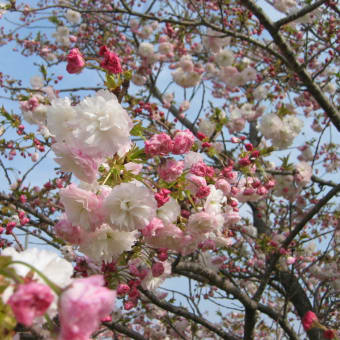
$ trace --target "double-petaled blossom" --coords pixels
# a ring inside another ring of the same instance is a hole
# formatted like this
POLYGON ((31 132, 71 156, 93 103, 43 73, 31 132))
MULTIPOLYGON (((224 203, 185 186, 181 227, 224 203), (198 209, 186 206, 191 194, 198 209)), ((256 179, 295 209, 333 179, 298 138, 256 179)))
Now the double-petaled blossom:
POLYGON ((93 156, 101 155, 106 156, 110 156, 116 153, 122 156, 130 149, 130 131, 132 127, 132 122, 128 114, 118 101, 117 97, 113 94, 106 90, 101 90, 91 97, 87 97, 76 106, 76 117, 69 122, 72 129, 72 134, 78 144, 86 154, 93 156))
POLYGON ((81 14, 79 12, 69 9, 66 12, 65 16, 68 21, 73 24, 79 24, 81 21, 81 14))
POLYGON ((165 156, 172 152, 174 145, 174 143, 170 136, 165 133, 161 133, 159 134, 153 135, 150 139, 145 142, 145 153, 152 156, 165 156))
POLYGON ((184 154, 190 151, 194 143, 195 139, 194 134, 193 136, 192 132, 188 129, 185 130, 177 131, 173 139, 174 144, 172 152, 175 154, 184 154))
POLYGON ((96 179, 97 174, 99 166, 103 160, 103 157, 98 156, 91 156, 87 154, 85 150, 83 150, 75 145, 68 143, 56 143, 51 146, 56 156, 55 161, 60 164, 62 170, 66 172, 72 172, 76 177, 82 181, 89 183, 93 183, 96 179))
POLYGON ((120 60, 118 56, 113 52, 109 50, 106 46, 102 46, 100 49, 99 55, 103 57, 102 62, 101 60, 100 66, 106 70, 107 71, 114 74, 118 74, 122 73, 122 68, 120 60))
POLYGON ((63 203, 68 220, 74 225, 79 226, 86 231, 93 231, 103 223, 104 219, 103 215, 101 213, 101 208, 102 202, 100 198, 94 193, 90 191, 84 190, 80 188, 73 184, 71 184, 65 188, 61 190, 60 194, 61 198, 61 202, 63 203))
POLYGON ((62 167, 64 171, 72 171, 80 179, 89 183, 94 182, 99 164, 104 158, 116 154, 122 156, 129 150, 131 145, 130 138, 130 131, 132 127, 132 122, 128 114, 119 103, 115 95, 106 90, 102 90, 97 92, 95 96, 87 97, 77 105, 72 106, 69 98, 59 98, 52 101, 51 105, 46 106, 47 126, 50 132, 54 137, 57 143, 54 147, 56 153, 58 157, 57 161, 62 167))
POLYGON ((171 196, 170 198, 167 202, 157 209, 157 217, 162 220, 164 224, 175 223, 181 211, 179 203, 173 198, 171 196))
POLYGON ((262 117, 259 129, 265 138, 272 140, 273 146, 283 149, 291 145, 294 139, 300 132, 303 126, 303 122, 299 118, 294 115, 289 115, 285 116, 281 119, 278 115, 274 114, 269 114, 262 117))
POLYGON ((83 69, 85 65, 85 61, 83 56, 79 50, 78 48, 73 48, 69 53, 67 57, 67 64, 66 69, 68 73, 73 74, 78 73, 83 69))
POLYGON ((176 180, 183 172, 184 166, 184 162, 182 161, 178 161, 174 159, 167 159, 164 163, 160 165, 157 169, 158 175, 159 173, 160 178, 167 182, 172 182, 176 180))
POLYGON ((214 174, 214 169, 211 167, 205 164, 203 161, 196 162, 198 163, 193 164, 190 170, 191 173, 198 176, 201 176, 206 177, 204 176, 212 177, 214 174))
POLYGON ((61 294, 59 302, 59 316, 61 328, 58 340, 88 340, 92 333, 99 327, 101 320, 112 312, 114 308, 115 299, 116 295, 115 291, 110 290, 104 287, 104 279, 100 274, 83 279, 78 279, 74 280, 70 287, 61 294))
POLYGON ((201 211, 202 212, 195 213, 191 215, 190 216, 188 222, 188 231, 191 235, 195 235, 198 237, 200 237, 205 233, 211 232, 215 230, 223 225, 223 218, 221 215, 216 215, 212 213, 201 211), (221 221, 219 221, 219 216, 222 217, 221 221))
MULTIPOLYGON (((10 247, 4 249, 0 255, 11 256, 13 261, 21 261, 29 264, 41 272, 50 280, 60 287, 63 288, 69 284, 71 280, 70 278, 73 273, 73 269, 72 264, 60 257, 56 253, 42 249, 32 248, 27 249, 21 252, 17 252, 14 248, 10 247)), ((14 269, 18 275, 25 277, 30 272, 30 268, 22 264, 16 263, 9 266, 14 269)), ((40 276, 36 273, 34 273, 33 279, 42 283, 44 282, 40 276)))
POLYGON ((56 232, 57 236, 70 243, 76 245, 82 242, 82 241, 84 237, 84 229, 77 225, 73 225, 67 218, 66 214, 63 214, 58 222, 58 223, 55 224, 54 228, 56 232))
POLYGON ((8 303, 11 307, 18 322, 26 326, 31 326, 33 322, 36 317, 43 316, 53 301, 54 300, 54 296, 51 290, 47 285, 35 282, 30 282, 26 284, 20 284, 12 295, 8 301, 8 303))
POLYGON ((84 238, 80 245, 80 251, 86 255, 92 260, 97 263, 107 262, 111 262, 116 259, 125 251, 130 251, 133 245, 137 240, 136 236, 136 232, 129 232, 114 230, 107 224, 103 224, 92 233, 88 233, 84 238))
POLYGON ((156 248, 165 248, 176 251, 181 252, 187 244, 187 239, 183 231, 174 224, 168 224, 164 225, 162 221, 157 218, 154 218, 147 227, 143 229, 142 232, 144 236, 145 242, 149 245, 156 248))
POLYGON ((132 231, 144 228, 156 214, 157 204, 153 192, 147 188, 131 182, 132 183, 123 183, 114 187, 110 193, 105 199, 103 203, 103 210, 106 217, 106 221, 111 227, 113 229, 124 231, 132 231))

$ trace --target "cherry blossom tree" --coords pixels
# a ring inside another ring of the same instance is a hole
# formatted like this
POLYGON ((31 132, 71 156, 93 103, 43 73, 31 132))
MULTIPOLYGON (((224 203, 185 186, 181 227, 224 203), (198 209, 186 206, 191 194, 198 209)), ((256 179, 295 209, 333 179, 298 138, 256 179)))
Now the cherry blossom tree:
POLYGON ((106 339, 291 339, 338 339, 340 321, 340 212, 337 199, 340 189, 337 173, 340 162, 338 148, 340 127, 339 102, 339 8, 334 0, 157 0, 42 0, 38 2, 9 0, 1 3, 1 55, 30 62, 35 76, 3 69, 1 75, 1 158, 2 188, 0 194, 1 219, 0 234, 0 339, 50 339, 69 340, 106 339), (31 175, 52 165, 48 182, 31 181, 31 175))

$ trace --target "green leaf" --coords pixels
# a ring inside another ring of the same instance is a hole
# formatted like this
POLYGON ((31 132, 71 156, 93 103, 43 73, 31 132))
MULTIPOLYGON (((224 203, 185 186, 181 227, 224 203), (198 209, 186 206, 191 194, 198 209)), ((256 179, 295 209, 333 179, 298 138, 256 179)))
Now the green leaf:
POLYGON ((280 118, 283 118, 284 116, 291 115, 294 113, 288 109, 287 108, 286 106, 282 105, 278 111, 277 114, 280 118))
POLYGON ((8 266, 12 261, 12 260, 11 256, 0 256, 0 269, 8 267, 8 266))
POLYGON ((44 78, 45 81, 47 77, 47 71, 45 66, 43 65, 41 65, 40 68, 40 70, 44 78))
POLYGON ((0 338, 3 340, 12 340, 14 335, 15 334, 14 329, 16 325, 16 320, 13 314, 13 312, 9 305, 3 303, 2 299, 0 299, 0 338))
POLYGON ((59 25, 60 23, 60 22, 56 16, 52 16, 48 18, 49 21, 54 24, 59 25))
POLYGON ((142 125, 142 122, 140 122, 134 126, 133 127, 130 132, 131 135, 134 136, 143 136, 143 133, 145 129, 142 125))
POLYGON ((272 152, 276 149, 275 148, 271 146, 271 147, 261 149, 260 154, 262 156, 269 156, 271 153, 272 152))

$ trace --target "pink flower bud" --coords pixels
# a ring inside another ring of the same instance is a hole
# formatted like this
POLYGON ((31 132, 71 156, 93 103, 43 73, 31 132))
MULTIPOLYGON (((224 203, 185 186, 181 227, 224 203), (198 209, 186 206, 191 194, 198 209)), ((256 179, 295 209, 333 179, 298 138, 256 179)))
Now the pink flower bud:
POLYGON ((128 301, 124 302, 124 308, 125 310, 129 310, 133 308, 133 306, 134 308, 136 304, 132 301, 128 301))
POLYGON ((34 162, 38 161, 39 158, 39 154, 36 152, 31 155, 31 160, 34 162))
POLYGON ((69 53, 67 57, 67 64, 68 62, 66 69, 68 73, 73 74, 78 73, 82 70, 85 65, 85 61, 82 55, 78 49, 77 48, 73 48, 69 53))
POLYGON ((239 143, 240 141, 240 139, 235 137, 232 137, 231 140, 232 143, 239 143))
POLYGON ((116 291, 118 296, 120 296, 128 294, 130 290, 130 287, 126 284, 119 284, 116 291))
POLYGON ((305 330, 305 331, 309 331, 312 327, 313 329, 313 324, 318 321, 318 319, 315 313, 311 311, 309 311, 303 316, 302 320, 302 324, 305 330))
POLYGON ((170 195, 170 190, 163 188, 159 191, 159 192, 155 194, 155 198, 157 202, 158 208, 164 205, 170 198, 169 193, 170 195))
POLYGON ((162 275, 164 272, 164 267, 162 263, 161 262, 157 262, 152 265, 152 274, 154 277, 158 277, 162 275))
POLYGON ((165 262, 168 258, 168 253, 167 249, 160 249, 157 256, 158 259, 163 262, 164 260, 165 262))

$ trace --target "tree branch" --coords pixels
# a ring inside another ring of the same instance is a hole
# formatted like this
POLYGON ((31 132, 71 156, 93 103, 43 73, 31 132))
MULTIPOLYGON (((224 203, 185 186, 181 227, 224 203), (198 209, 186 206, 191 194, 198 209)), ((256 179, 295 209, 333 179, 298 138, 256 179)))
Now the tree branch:
POLYGON ((0 201, 5 201, 11 203, 38 218, 43 222, 49 225, 54 226, 55 222, 56 221, 54 221, 43 214, 39 212, 27 205, 20 202, 14 198, 3 193, 0 193, 0 201))
POLYGON ((274 25, 277 30, 282 26, 298 19, 313 11, 319 7, 323 4, 327 2, 327 0, 320 0, 318 1, 317 1, 313 4, 306 6, 298 11, 275 22, 274 25))
POLYGON ((238 340, 241 338, 236 337, 225 332, 219 327, 217 327, 209 321, 202 318, 192 313, 181 307, 175 306, 167 302, 159 300, 157 297, 150 292, 146 290, 141 287, 137 288, 153 303, 159 307, 172 313, 178 315, 185 317, 187 319, 191 320, 196 323, 200 324, 219 336, 224 339, 229 340, 238 340))
POLYGON ((277 323, 278 321, 283 330, 284 330, 291 340, 299 340, 299 338, 283 316, 276 312, 271 308, 260 303, 257 303, 254 301, 247 295, 243 293, 236 287, 229 284, 227 280, 207 268, 202 268, 202 266, 192 263, 181 263, 171 270, 175 273, 191 278, 199 282, 203 283, 207 283, 213 286, 215 286, 236 298, 247 308, 254 311, 258 309, 261 312, 267 315, 277 323))
POLYGON ((340 117, 337 110, 328 99, 318 85, 313 80, 310 75, 302 65, 297 60, 294 52, 277 29, 275 25, 259 7, 251 0, 241 0, 241 3, 252 12, 253 12, 260 22, 271 35, 276 44, 287 61, 287 66, 298 75, 300 79, 318 103, 324 110, 338 131, 340 132, 340 117))
POLYGON ((141 334, 122 325, 114 322, 115 323, 103 323, 108 329, 116 331, 122 334, 124 334, 128 336, 132 339, 139 340, 148 340, 141 335, 141 334))

